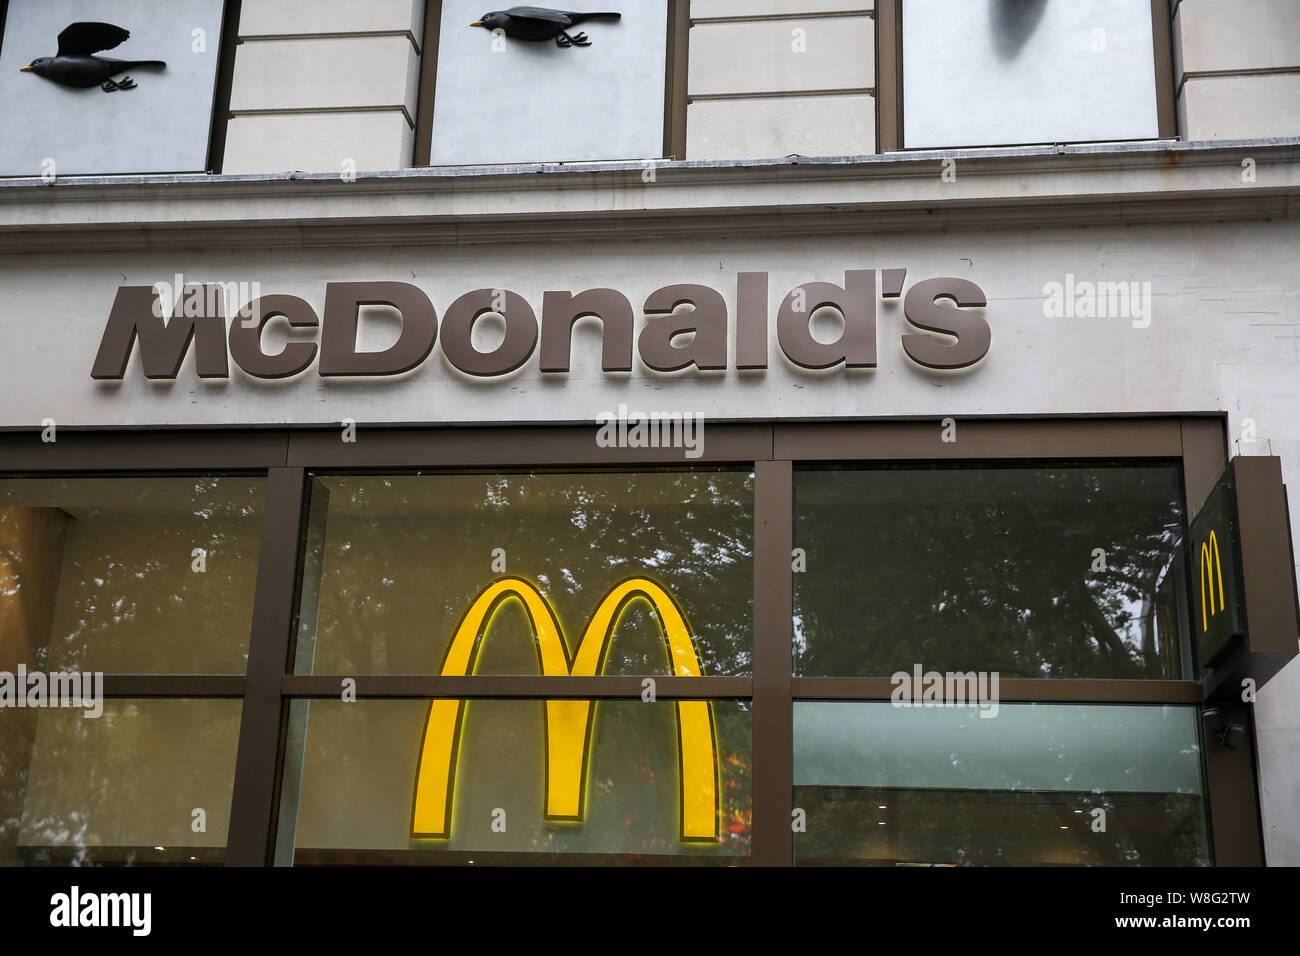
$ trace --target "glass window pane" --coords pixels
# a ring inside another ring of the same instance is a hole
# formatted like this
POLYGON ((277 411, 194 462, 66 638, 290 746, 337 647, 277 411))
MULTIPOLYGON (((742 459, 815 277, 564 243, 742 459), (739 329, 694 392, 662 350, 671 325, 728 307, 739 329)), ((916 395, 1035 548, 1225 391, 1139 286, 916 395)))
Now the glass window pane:
POLYGON ((236 699, 100 699, 102 714, 80 708, 0 709, 0 865, 25 864, 84 865, 100 863, 155 864, 220 863, 224 861, 242 704, 236 699), (196 810, 201 810, 205 830, 195 833, 196 810))
POLYGON ((581 701, 501 700, 446 701, 398 700, 294 701, 290 719, 277 862, 413 862, 408 851, 484 853, 480 862, 505 861, 520 853, 660 855, 733 858, 749 854, 750 822, 751 717, 748 704, 728 701, 645 702, 637 701, 581 701), (458 706, 462 722, 459 739, 453 733, 458 706), (592 718, 589 742, 584 719, 592 718))
POLYGON ((795 805, 807 813, 807 831, 794 836, 798 862, 855 862, 881 864, 1143 865, 1148 866, 1209 865, 1209 856, 1196 707, 1180 706, 1039 704, 1001 704, 992 720, 973 707, 905 708, 886 702, 801 702, 794 704, 795 805))
POLYGON ((1181 484, 1176 466, 1049 466, 1027 467, 802 468, 795 476, 795 544, 807 552, 807 570, 795 575, 795 667, 800 675, 885 677, 900 671, 985 671, 1016 678, 1185 678, 1188 673, 1186 602, 1181 484))
POLYGON ((12 671, 21 662, 30 669, 100 671, 108 673, 202 673, 241 674, 245 671, 265 493, 264 477, 165 477, 0 479, 0 667, 12 671))
POLYGON ((605 648, 603 666, 598 654, 581 656, 576 673, 667 674, 670 644, 677 674, 743 675, 751 672, 753 497, 752 474, 733 471, 661 471, 635 473, 349 476, 315 478, 295 667, 296 673, 530 674, 562 672, 581 646, 605 648), (691 640, 668 640, 679 614, 691 640), (589 625, 599 619, 604 624, 588 635, 589 625))
POLYGON ((902 0, 904 146, 914 148, 1152 139, 1159 136, 1151 10, 1146 0, 960 0, 902 0))

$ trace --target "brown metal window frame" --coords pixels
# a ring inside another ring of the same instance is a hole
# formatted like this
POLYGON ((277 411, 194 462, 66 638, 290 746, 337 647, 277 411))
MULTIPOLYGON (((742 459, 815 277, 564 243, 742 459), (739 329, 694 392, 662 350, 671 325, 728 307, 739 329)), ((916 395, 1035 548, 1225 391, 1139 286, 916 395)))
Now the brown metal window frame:
MULTIPOLYGON (((355 443, 342 442, 336 429, 60 431, 57 443, 43 444, 37 432, 0 434, 0 476, 33 475, 265 472, 268 479, 246 674, 242 675, 107 675, 106 696, 239 698, 243 703, 226 856, 226 865, 263 866, 272 863, 288 705, 294 699, 338 697, 342 677, 355 677, 357 699, 542 697, 640 700, 641 677, 293 675, 291 655, 312 472, 436 471, 565 467, 589 469, 683 466, 680 449, 596 448, 591 427, 361 428, 355 443)), ((793 704, 799 700, 888 700, 889 679, 795 677, 791 649, 793 601, 793 473, 796 462, 876 462, 1013 461, 1028 464, 1095 459, 1174 460, 1181 463, 1189 521, 1223 469, 1228 449, 1223 415, 1153 417, 961 419, 958 442, 944 443, 938 420, 711 425, 704 454, 690 466, 749 466, 754 473, 753 677, 655 677, 659 698, 752 700, 752 864, 785 866, 792 864, 793 704)), ((1260 864, 1263 857, 1253 748, 1204 747, 1211 839, 1216 864, 1260 864)), ((1003 680, 1002 698, 1009 701, 1198 704, 1203 698, 1198 680, 1041 680, 1003 680)), ((321 857, 316 862, 468 863, 465 853, 359 852, 321 857)), ((545 863, 622 862, 628 857, 508 854, 494 860, 478 853, 476 862, 545 863)), ((699 858, 632 857, 646 863, 699 864, 699 858)))
POLYGON ((207 169, 209 173, 218 174, 222 173, 229 120, 231 116, 230 105, 242 0, 224 0, 222 16, 220 46, 211 115, 207 169))
MULTIPOLYGON (((664 133, 661 159, 685 159, 686 129, 688 34, 690 23, 689 0, 667 0, 667 36, 665 74, 664 133)), ((413 165, 417 167, 429 167, 433 137, 433 125, 442 6, 441 0, 427 0, 425 7, 425 21, 421 47, 421 58, 414 138, 413 165)))
MULTIPOLYGON (((876 0, 877 124, 877 152, 882 153, 906 150, 904 132, 903 28, 902 0, 876 0)), ((1172 46, 1172 12, 1170 0, 1150 0, 1153 32, 1153 55, 1157 109, 1157 139, 1174 139, 1178 138, 1172 46)), ((954 143, 947 148, 955 149, 965 148, 968 144, 954 143)), ((1104 136, 1088 142, 1105 141, 1104 136)))

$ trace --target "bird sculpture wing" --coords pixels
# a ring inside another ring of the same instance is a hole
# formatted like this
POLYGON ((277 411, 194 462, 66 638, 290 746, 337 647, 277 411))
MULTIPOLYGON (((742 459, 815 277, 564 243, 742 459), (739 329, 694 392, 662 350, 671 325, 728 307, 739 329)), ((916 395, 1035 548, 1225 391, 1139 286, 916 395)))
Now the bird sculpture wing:
POLYGON ((522 19, 532 19, 567 26, 572 25, 573 21, 565 12, 558 10, 528 6, 517 6, 504 11, 509 16, 522 19))
POLYGON ((99 22, 77 22, 69 25, 58 36, 58 55, 86 55, 116 47, 131 36, 128 31, 115 25, 99 22))

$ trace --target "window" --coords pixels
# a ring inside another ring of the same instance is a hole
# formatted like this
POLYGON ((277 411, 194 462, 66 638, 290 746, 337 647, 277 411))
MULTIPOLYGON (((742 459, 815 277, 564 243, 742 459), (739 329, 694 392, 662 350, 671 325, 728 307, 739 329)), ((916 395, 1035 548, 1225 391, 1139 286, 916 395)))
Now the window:
POLYGON ((971 708, 899 708, 887 702, 800 702, 795 705, 795 805, 807 812, 807 833, 796 834, 796 860, 821 863, 1035 865, 1067 864, 1168 866, 1209 864, 1197 710, 1193 707, 1013 703, 1001 705, 994 720, 971 708))
POLYGON ((295 667, 300 674, 366 674, 470 676, 478 687, 491 675, 516 677, 517 699, 295 700, 292 705, 277 860, 298 863, 418 859, 431 853, 496 862, 538 851, 730 860, 749 854, 751 732, 748 700, 657 699, 657 679, 751 674, 753 476, 744 470, 328 476, 314 478, 295 667), (592 679, 615 696, 584 700, 547 698, 548 683, 571 676, 592 679), (634 674, 630 684, 601 679, 634 674))
POLYGON ((41 176, 47 179, 71 175, 204 171, 220 158, 225 109, 217 92, 219 61, 233 55, 233 25, 223 0, 130 0, 107 5, 86 0, 8 0, 0 9, 0 101, 6 135, 0 139, 0 176, 41 176), (88 22, 94 27, 106 21, 110 26, 67 37, 110 60, 137 61, 139 65, 107 76, 62 73, 35 61, 56 56, 60 46, 59 36, 73 24, 88 22))
POLYGON ((974 0, 960 4, 943 0, 881 0, 878 12, 881 30, 881 148, 938 148, 1172 138, 1175 134, 1169 4, 1164 0, 1118 3, 1107 0, 1061 3, 1044 0, 974 0))
POLYGON ((751 707, 746 701, 646 701, 636 698, 576 702, 533 699, 294 701, 290 723, 297 773, 286 776, 277 860, 296 863, 429 862, 429 855, 446 855, 459 862, 527 862, 519 853, 562 853, 584 859, 617 856, 689 858, 731 863, 750 854, 751 707), (573 754, 584 759, 567 775, 557 758, 565 742, 557 737, 556 710, 573 704, 590 713, 590 740, 573 754), (437 733, 435 704, 459 706, 462 725, 448 762, 434 759, 431 736, 437 733), (296 817, 285 812, 296 804, 296 817))
POLYGON ((196 477, 0 479, 0 568, 9 597, 4 618, 4 643, 25 653, 20 659, 36 670, 99 671, 114 674, 242 674, 246 667, 265 485, 261 477, 196 477))
MULTIPOLYGON (((611 591, 627 580, 651 580, 673 598, 692 627, 694 651, 705 674, 733 676, 751 674, 752 536, 752 475, 738 471, 575 472, 359 476, 323 475, 314 478, 308 566, 303 579, 295 670, 299 674, 432 674, 447 660, 460 622, 491 581, 509 579, 537 592, 556 612, 570 650, 575 649, 588 619, 611 591)), ((494 613, 491 635, 476 651, 474 673, 537 675, 539 645, 522 600, 514 599, 494 613)), ((660 624, 648 601, 627 606, 599 671, 607 675, 668 673, 660 624)))
POLYGON ((0 478, 0 864, 166 864, 221 863, 225 857, 240 720, 242 675, 246 669, 266 483, 264 478, 200 476, 0 478))
MULTIPOLYGON (((356 444, 326 432, 68 434, 49 446, 21 433, 0 439, 0 863, 125 863, 266 865, 535 863, 1200 865, 1261 859, 1250 745, 1232 750, 1201 725, 1204 694, 1190 632, 1185 496, 1202 501, 1219 476, 1227 446, 1219 419, 963 421, 960 443, 942 443, 937 422, 712 425, 700 459, 684 464, 678 448, 600 449, 589 427, 371 430, 356 444), (15 704, 19 674, 102 680, 88 707, 15 704)), ((1247 523, 1275 534, 1250 554, 1273 554, 1285 525, 1280 469, 1270 470, 1266 508, 1258 469, 1247 523)), ((1290 576, 1251 574, 1252 599, 1292 607, 1290 576)))
POLYGON ((504 32, 469 26, 484 16, 483 0, 444 0, 428 4, 425 43, 426 54, 422 75, 415 162, 437 166, 643 159, 683 156, 685 105, 681 100, 684 87, 686 4, 674 0, 646 0, 621 6, 619 21, 593 20, 567 32, 585 34, 590 46, 559 47, 555 42, 513 39, 504 32))
POLYGON ((994 670, 1009 678, 1185 679, 1190 677, 1181 488, 1175 466, 945 467, 814 468, 796 471, 796 544, 809 555, 809 572, 795 575, 795 673, 830 676, 885 676, 920 665, 940 671, 994 670))
POLYGON ((221 864, 225 857, 241 710, 239 700, 168 698, 104 700, 99 715, 75 709, 0 710, 0 864, 90 865, 101 864, 170 865, 221 864))

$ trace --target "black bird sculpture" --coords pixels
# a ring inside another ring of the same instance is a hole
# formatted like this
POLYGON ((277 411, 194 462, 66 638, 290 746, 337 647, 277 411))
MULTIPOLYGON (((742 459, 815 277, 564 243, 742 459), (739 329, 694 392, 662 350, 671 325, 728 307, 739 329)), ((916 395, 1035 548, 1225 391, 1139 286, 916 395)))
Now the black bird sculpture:
POLYGON ((500 29, 511 39, 534 41, 544 41, 554 38, 559 47, 592 45, 585 33, 569 34, 566 29, 594 19, 620 20, 621 12, 598 12, 586 13, 527 6, 517 6, 504 11, 491 12, 469 25, 494 31, 500 29))
POLYGON ((106 92, 133 89, 136 83, 128 76, 116 81, 112 77, 136 67, 147 66, 166 67, 165 62, 160 60, 120 60, 94 56, 95 52, 114 48, 130 37, 129 32, 121 27, 101 22, 77 22, 69 25, 58 36, 58 51, 54 57, 39 57, 19 71, 30 72, 64 86, 83 88, 99 86, 106 92))

